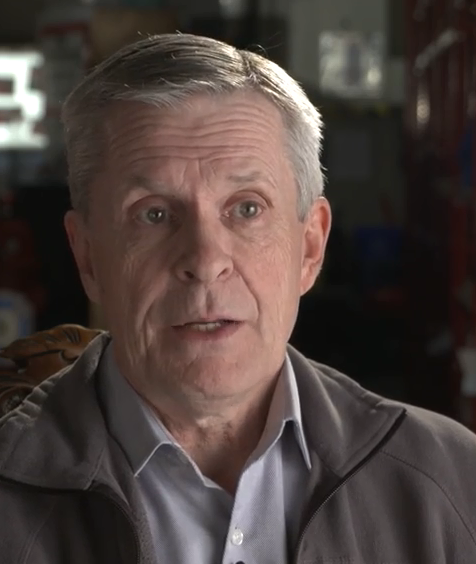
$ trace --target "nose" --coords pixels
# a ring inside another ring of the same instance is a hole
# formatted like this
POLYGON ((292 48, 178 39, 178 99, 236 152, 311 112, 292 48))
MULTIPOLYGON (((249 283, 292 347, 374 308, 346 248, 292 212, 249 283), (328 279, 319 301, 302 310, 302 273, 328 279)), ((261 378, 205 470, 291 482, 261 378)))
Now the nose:
POLYGON ((233 270, 233 263, 226 234, 222 233, 223 226, 214 226, 210 224, 189 228, 183 238, 182 245, 182 251, 176 264, 176 275, 183 283, 198 282, 208 285, 220 280, 226 280, 231 274, 233 270))

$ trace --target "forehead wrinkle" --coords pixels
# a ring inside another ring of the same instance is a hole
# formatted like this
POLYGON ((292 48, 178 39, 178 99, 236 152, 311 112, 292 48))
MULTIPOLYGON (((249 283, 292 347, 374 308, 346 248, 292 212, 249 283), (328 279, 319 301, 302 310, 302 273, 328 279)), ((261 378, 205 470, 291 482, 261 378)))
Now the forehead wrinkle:
POLYGON ((109 122, 108 133, 110 148, 114 150, 120 150, 134 139, 143 138, 161 142, 161 137, 165 144, 175 143, 177 137, 183 149, 195 148, 189 142, 193 139, 201 142, 201 146, 213 145, 213 139, 207 140, 216 133, 223 133, 225 129, 227 134, 235 136, 234 143, 238 143, 242 135, 256 140, 261 144, 262 127, 264 127, 270 136, 284 141, 284 130, 281 116, 277 109, 273 108, 274 112, 269 115, 258 108, 244 106, 247 110, 239 113, 233 106, 233 118, 220 116, 220 109, 206 116, 196 116, 194 125, 193 115, 190 123, 182 123, 188 118, 182 114, 167 112, 160 118, 160 110, 154 107, 148 108, 143 105, 128 115, 128 119, 125 123, 118 114, 109 122), (184 136, 187 144, 183 146, 184 136), (244 122, 238 123, 242 117, 244 122), (178 124, 176 118, 180 118, 178 124))
POLYGON ((235 183, 239 184, 243 184, 255 182, 263 179, 263 174, 259 171, 249 171, 251 172, 237 173, 232 173, 227 176, 227 179, 235 183))
POLYGON ((248 115, 242 117, 235 115, 231 118, 218 117, 214 120, 207 121, 198 125, 175 124, 157 124, 158 129, 157 133, 160 137, 161 131, 166 130, 167 137, 193 138, 197 140, 201 140, 219 134, 226 132, 226 134, 239 136, 243 135, 248 136, 262 133, 264 129, 269 134, 276 134, 278 138, 282 138, 282 131, 280 126, 271 120, 264 120, 262 115, 258 114, 258 119, 248 115))
MULTIPOLYGON (((264 168, 268 169, 273 167, 273 162, 277 167, 281 161, 287 159, 286 153, 282 150, 280 155, 275 153, 271 158, 263 143, 257 144, 245 140, 239 145, 233 144, 217 145, 205 147, 197 146, 187 147, 158 147, 154 145, 147 147, 140 146, 127 151, 128 166, 137 168, 139 174, 145 168, 161 168, 166 171, 172 168, 178 162, 188 163, 194 161, 203 161, 208 164, 222 161, 229 161, 229 166, 232 170, 241 166, 237 161, 250 162, 253 168, 264 168), (236 155, 239 150, 243 150, 244 155, 236 155)), ((248 164, 247 168, 251 168, 248 164)))
MULTIPOLYGON (((167 174, 167 168, 163 167, 164 177, 156 176, 153 170, 144 173, 142 169, 135 171, 124 180, 123 189, 127 191, 141 188, 152 194, 160 195, 168 197, 178 197, 198 183, 209 191, 213 192, 222 187, 224 192, 228 192, 230 185, 234 191, 241 187, 254 182, 260 182, 275 189, 278 185, 275 171, 264 162, 264 168, 260 171, 258 163, 250 163, 248 159, 243 164, 237 163, 231 166, 227 163, 219 162, 225 160, 221 154, 218 158, 208 160, 204 162, 198 159, 187 159, 187 169, 175 170, 173 166, 169 169, 171 174, 167 174), (199 176, 197 180, 194 176, 196 172, 199 176), (188 163, 193 166, 192 170, 188 167, 188 163)), ((197 192, 193 188, 190 192, 197 192)))
MULTIPOLYGON (((110 141, 110 149, 115 152, 122 152, 126 147, 128 155, 134 152, 142 152, 149 149, 160 151, 175 150, 191 152, 216 151, 227 149, 234 152, 236 149, 249 148, 254 150, 263 148, 262 132, 253 129, 243 126, 232 130, 228 129, 225 133, 231 137, 219 143, 214 139, 215 133, 204 133, 186 136, 165 131, 156 131, 151 136, 144 132, 144 128, 136 127, 127 131, 127 135, 121 134, 117 135, 115 139, 110 141), (141 143, 131 151, 130 146, 140 139, 141 143)), ((217 133, 224 134, 224 129, 217 129, 217 133)))
POLYGON ((287 159, 285 148, 277 147, 270 158, 269 148, 262 142, 242 139, 238 142, 226 142, 222 144, 213 143, 196 145, 192 144, 180 145, 165 144, 160 146, 154 143, 131 144, 126 141, 109 145, 109 154, 113 159, 117 159, 127 166, 140 168, 154 162, 157 166, 166 168, 175 161, 184 163, 196 160, 211 162, 226 159, 234 159, 238 156, 244 160, 254 160, 268 167, 274 163, 278 164, 282 159, 287 159))
POLYGON ((151 119, 162 127, 172 125, 178 128, 198 128, 208 124, 232 122, 242 118, 247 119, 252 118, 253 122, 260 121, 269 126, 280 127, 284 125, 281 111, 271 102, 261 94, 248 92, 246 96, 233 94, 223 95, 217 98, 207 95, 192 97, 190 101, 173 108, 160 108, 147 103, 122 101, 117 102, 109 108, 108 115, 113 123, 121 123, 124 113, 135 121, 147 121, 151 119), (233 112, 223 116, 223 110, 229 109, 233 112))
MULTIPOLYGON (((164 119, 158 118, 157 108, 143 104, 132 109, 124 121, 124 112, 116 114, 115 127, 108 128, 113 135, 110 139, 109 148, 121 170, 136 169, 138 173, 144 173, 152 178, 160 176, 162 166, 166 178, 169 170, 176 179, 173 184, 178 184, 179 179, 188 173, 180 166, 174 172, 174 167, 181 161, 185 166, 194 161, 200 161, 199 168, 205 172, 208 164, 212 168, 213 176, 218 176, 229 181, 242 183, 247 179, 238 178, 240 166, 233 163, 221 165, 223 161, 236 157, 244 161, 244 169, 256 168, 251 163, 255 160, 258 168, 264 170, 262 175, 268 183, 277 184, 281 178, 283 161, 288 170, 290 164, 285 139, 285 131, 279 110, 265 101, 271 112, 264 111, 262 105, 256 107, 245 104, 217 104, 212 111, 203 112, 195 117, 195 127, 193 111, 197 112, 197 108, 187 109, 190 117, 189 123, 183 124, 184 116, 177 111, 168 111, 162 114, 164 119), (223 105, 228 105, 233 111, 233 118, 223 117, 223 105), (236 123, 236 113, 243 113, 247 123, 236 123), (214 138, 214 133, 222 134, 226 139, 214 138), (232 126, 224 131, 224 123, 232 126), (263 143, 263 131, 267 133, 263 143), (177 122, 178 116, 183 120, 177 122)), ((248 178, 248 183, 255 179, 248 178)))
MULTIPOLYGON (((216 177, 221 168, 225 170, 221 176, 232 182, 243 183, 267 179, 267 176, 273 172, 273 162, 266 158, 266 153, 260 158, 256 153, 251 157, 236 158, 236 150, 230 149, 229 154, 224 154, 223 147, 217 147, 214 153, 208 153, 205 158, 194 155, 178 155, 174 153, 157 155, 151 150, 152 155, 144 155, 144 151, 137 151, 141 156, 135 159, 131 163, 136 170, 131 175, 145 179, 149 177, 144 171, 150 168, 150 177, 155 176, 155 169, 166 176, 169 171, 173 171, 178 160, 184 162, 186 167, 190 164, 196 164, 202 170, 210 169, 216 177)), ((182 170, 181 175, 187 171, 182 170)), ((275 164, 278 165, 278 159, 275 164)))

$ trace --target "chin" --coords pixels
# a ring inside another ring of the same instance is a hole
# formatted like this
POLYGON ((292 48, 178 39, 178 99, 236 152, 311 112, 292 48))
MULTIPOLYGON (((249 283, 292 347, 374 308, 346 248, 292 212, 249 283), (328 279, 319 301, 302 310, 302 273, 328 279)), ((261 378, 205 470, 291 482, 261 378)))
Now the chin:
POLYGON ((225 386, 234 380, 241 379, 251 372, 255 373, 255 370, 251 371, 252 366, 248 359, 244 359, 237 356, 226 356, 222 354, 212 355, 208 354, 207 356, 197 357, 191 357, 182 356, 179 358, 170 358, 168 362, 163 363, 162 366, 168 373, 166 377, 183 380, 200 382, 200 386, 212 381, 219 385, 221 381, 225 386))
POLYGON ((203 356, 191 355, 187 358, 186 354, 177 359, 171 361, 172 370, 183 373, 189 372, 198 374, 201 373, 208 374, 225 371, 232 372, 241 372, 248 369, 249 360, 241 358, 237 355, 216 354, 208 354, 203 356))

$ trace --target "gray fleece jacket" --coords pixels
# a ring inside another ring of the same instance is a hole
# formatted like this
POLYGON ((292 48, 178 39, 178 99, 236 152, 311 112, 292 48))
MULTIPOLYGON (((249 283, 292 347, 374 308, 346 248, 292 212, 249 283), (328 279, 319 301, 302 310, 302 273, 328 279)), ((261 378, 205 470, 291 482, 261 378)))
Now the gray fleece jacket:
MULTIPOLYGON (((310 479, 308 503, 300 523, 301 535, 290 561, 298 564, 476 564, 476 437, 457 423, 438 415, 378 397, 332 369, 312 363, 290 347, 289 354, 297 377, 307 439, 316 470, 310 479)), ((109 337, 105 333, 94 340, 74 366, 54 376, 35 389, 23 404, 0 421, 0 564, 171 564, 167 554, 155 554, 152 549, 151 535, 132 474, 123 452, 110 436, 96 389, 96 369, 109 337)))

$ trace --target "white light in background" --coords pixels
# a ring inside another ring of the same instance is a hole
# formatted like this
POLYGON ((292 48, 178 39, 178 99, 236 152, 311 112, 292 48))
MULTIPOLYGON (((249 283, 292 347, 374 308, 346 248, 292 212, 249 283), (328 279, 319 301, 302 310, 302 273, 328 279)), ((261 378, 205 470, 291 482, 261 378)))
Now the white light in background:
POLYGON ((334 31, 324 31, 319 34, 318 42, 319 64, 318 62, 319 84, 321 91, 333 97, 349 99, 377 99, 382 95, 383 81, 384 39, 381 33, 362 33, 354 31, 336 30, 334 31))
POLYGON ((10 138, 10 132, 8 128, 4 126, 0 126, 0 145, 7 142, 10 138))
POLYGON ((416 111, 417 117, 417 125, 419 129, 424 129, 428 124, 430 117, 430 103, 428 93, 426 87, 420 86, 418 90, 416 111))
POLYGON ((8 48, 0 48, 0 80, 12 80, 14 85, 12 93, 0 93, 0 111, 20 109, 22 116, 21 121, 15 121, 0 124, 0 149, 39 149, 45 147, 47 143, 47 137, 34 131, 35 124, 43 119, 45 110, 46 100, 42 91, 31 88, 34 70, 43 65, 43 57, 38 51, 30 50, 15 50, 8 48))
POLYGON ((219 4, 222 12, 224 16, 230 18, 242 16, 246 12, 247 4, 242 0, 219 0, 219 4))
POLYGON ((23 113, 28 119, 35 120, 39 120, 43 118, 45 106, 43 97, 36 94, 36 93, 26 93, 22 99, 23 113))
POLYGON ((373 67, 368 71, 367 76, 367 80, 368 84, 372 86, 372 87, 377 86, 381 83, 382 79, 382 75, 381 71, 377 67, 373 67))

